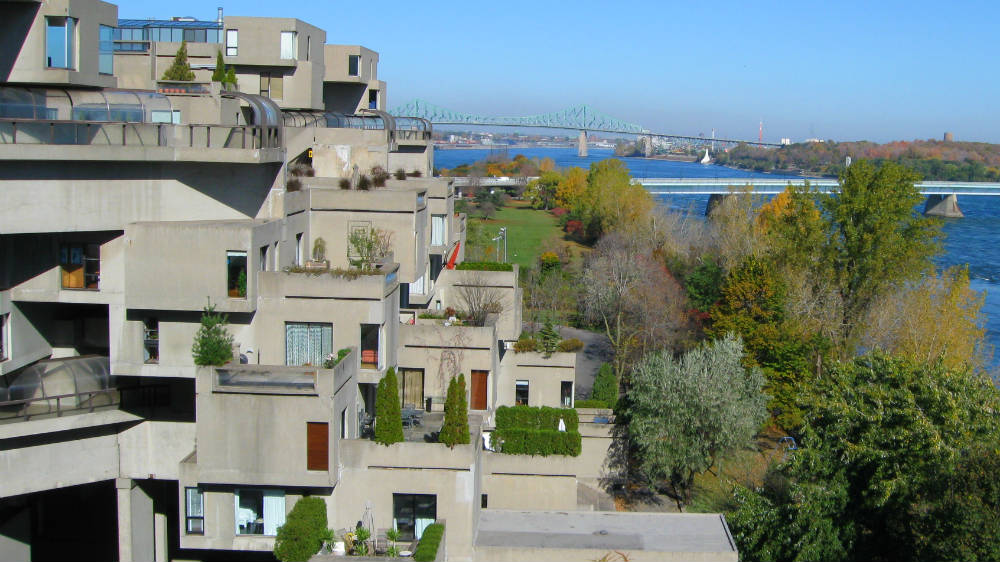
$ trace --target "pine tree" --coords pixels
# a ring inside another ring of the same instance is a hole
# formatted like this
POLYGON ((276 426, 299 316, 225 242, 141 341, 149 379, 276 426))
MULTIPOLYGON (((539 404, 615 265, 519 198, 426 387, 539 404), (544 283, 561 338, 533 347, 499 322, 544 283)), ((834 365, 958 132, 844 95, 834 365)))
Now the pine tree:
POLYGON ((539 333, 542 348, 546 357, 551 356, 557 349, 561 338, 558 332, 554 327, 551 320, 546 322, 543 328, 539 333))
POLYGON ((186 41, 182 41, 181 45, 176 54, 173 63, 165 72, 161 80, 176 81, 193 81, 195 76, 188 63, 187 58, 187 52, 186 41))
POLYGON ((460 374, 457 378, 453 377, 450 381, 447 392, 445 407, 445 417, 438 441, 452 448, 458 444, 468 444, 470 440, 470 432, 468 422, 468 405, 466 395, 466 387, 464 375, 460 374))
POLYGON ((238 90, 238 82, 235 71, 234 67, 229 67, 226 73, 225 79, 223 83, 233 90, 238 90))
POLYGON ((227 72, 221 50, 218 50, 215 68, 212 75, 211 80, 214 82, 219 82, 224 85, 226 81, 227 72))
POLYGON ((393 443, 404 441, 400 404, 398 392, 398 382, 394 367, 390 367, 378 384, 377 390, 376 405, 375 442, 387 446, 393 443))
POLYGON ((233 343, 233 337, 226 328, 227 322, 227 316, 220 313, 215 313, 215 306, 209 301, 203 311, 201 319, 201 326, 195 336, 192 351, 194 363, 200 366, 221 366, 233 359, 232 347, 233 343))

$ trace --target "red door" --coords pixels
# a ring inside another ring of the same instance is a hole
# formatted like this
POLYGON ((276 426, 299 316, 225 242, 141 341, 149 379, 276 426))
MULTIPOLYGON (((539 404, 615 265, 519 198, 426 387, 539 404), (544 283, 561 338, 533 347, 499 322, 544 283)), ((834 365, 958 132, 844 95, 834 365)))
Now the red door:
POLYGON ((483 371, 473 370, 471 374, 471 400, 470 409, 475 410, 487 410, 487 393, 488 371, 483 371))

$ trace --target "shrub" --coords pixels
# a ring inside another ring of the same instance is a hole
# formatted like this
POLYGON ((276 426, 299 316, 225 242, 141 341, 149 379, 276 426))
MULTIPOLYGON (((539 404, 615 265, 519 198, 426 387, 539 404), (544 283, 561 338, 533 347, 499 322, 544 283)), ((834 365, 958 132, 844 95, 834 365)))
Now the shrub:
POLYGON ((401 168, 399 168, 393 174, 396 180, 405 180, 407 176, 405 171, 401 168))
POLYGON ((445 407, 445 416, 443 426, 439 433, 438 441, 451 448, 458 444, 468 444, 470 440, 470 432, 468 422, 468 407, 466 395, 466 387, 464 374, 460 374, 457 378, 452 376, 448 386, 445 407))
POLYGON ((520 406, 500 406, 496 412, 496 429, 523 429, 558 430, 559 419, 563 419, 567 432, 578 432, 578 416, 574 409, 563 408, 520 406))
POLYGON ((523 338, 518 340, 514 343, 513 350, 517 353, 532 352, 537 351, 538 347, 538 343, 535 339, 528 337, 530 338, 523 338))
POLYGON ((372 187, 370 178, 366 175, 361 175, 358 180, 356 188, 359 190, 368 190, 372 187))
POLYGON ((302 186, 301 180, 297 177, 293 176, 287 180, 286 185, 286 190, 289 192, 293 192, 300 191, 302 186))
POLYGON ((209 302, 203 310, 201 318, 201 326, 195 336, 192 351, 194 363, 200 366, 221 366, 232 360, 233 337, 226 328, 227 322, 227 316, 220 313, 215 313, 215 306, 209 302))
POLYGON ((554 252, 548 251, 541 254, 539 258, 539 270, 544 273, 554 270, 560 269, 562 265, 559 256, 554 252))
POLYGON ((611 365, 607 363, 601 365, 595 380, 591 393, 592 399, 601 401, 606 404, 608 408, 614 409, 617 403, 619 395, 619 386, 611 365))
POLYGON ((240 298, 246 298, 247 294, 247 277, 245 269, 241 269, 238 276, 236 286, 237 284, 237 293, 240 298))
POLYGON ((378 382, 376 404, 375 441, 380 444, 388 446, 395 443, 404 441, 401 413, 398 391, 398 383, 394 367, 390 367, 385 376, 378 382))
POLYGON ((312 260, 319 262, 325 260, 326 246, 325 240, 321 237, 317 237, 314 241, 312 252, 312 260))
POLYGON ((385 169, 380 166, 376 166, 371 169, 371 178, 373 187, 385 187, 387 181, 390 177, 389 173, 385 169))
POLYGON ((497 271, 513 271, 513 265, 509 263, 495 262, 470 262, 466 261, 456 265, 454 269, 461 270, 497 271))
POLYGON ((339 188, 344 190, 348 190, 351 188, 351 184, 349 179, 347 178, 341 178, 338 182, 338 186, 339 188))
POLYGON ((437 552, 444 533, 444 526, 438 523, 434 523, 426 527, 413 554, 413 559, 417 562, 431 562, 435 560, 437 556, 437 552))
POLYGON ((608 407, 606 403, 602 400, 594 399, 586 399, 582 400, 575 400, 575 408, 598 408, 603 409, 608 407))
POLYGON ((580 433, 576 431, 563 431, 543 429, 522 429, 514 428, 498 429, 493 433, 493 439, 498 443, 499 451, 506 454, 521 454, 547 456, 552 455, 579 456, 582 449, 582 439, 580 433))
POLYGON ((304 497, 298 500, 287 516, 285 524, 278 528, 273 554, 282 562, 305 562, 318 552, 325 540, 329 540, 333 537, 327 526, 327 515, 326 502, 320 497, 304 497))
POLYGON ((577 352, 583 349, 584 343, 580 340, 576 338, 569 338, 571 339, 562 340, 558 345, 558 351, 563 352, 577 352))
POLYGON ((327 369, 331 369, 335 367, 340 362, 351 352, 351 348, 347 347, 339 350, 335 357, 332 353, 328 355, 323 364, 323 368, 327 369))
POLYGON ((409 177, 418 178, 422 177, 422 173, 418 170, 413 171, 406 174, 409 177))

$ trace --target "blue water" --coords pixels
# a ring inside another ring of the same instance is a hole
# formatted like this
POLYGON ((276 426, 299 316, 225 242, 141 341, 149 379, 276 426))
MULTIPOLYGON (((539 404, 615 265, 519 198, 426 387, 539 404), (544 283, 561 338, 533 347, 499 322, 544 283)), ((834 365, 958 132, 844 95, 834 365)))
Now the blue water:
MULTIPOLYGON (((991 365, 995 368, 1000 367, 1000 292, 1000 246, 997 234, 1000 230, 1000 197, 967 196, 959 198, 959 205, 966 218, 945 220, 944 229, 944 252, 936 259, 939 266, 968 265, 973 289, 987 292, 983 309, 986 318, 987 342, 998 351, 991 365)), ((764 177, 771 178, 790 177, 778 175, 758 173, 719 166, 638 158, 622 158, 635 177, 744 178, 764 177)), ((614 156, 612 149, 590 149, 588 158, 577 157, 576 148, 525 148, 508 150, 510 158, 520 153, 533 158, 551 157, 558 167, 580 166, 586 169, 594 162, 614 156)), ((483 159, 495 152, 488 149, 435 149, 435 166, 449 168, 483 159)), ((662 203, 679 210, 704 209, 708 196, 660 196, 662 203)))

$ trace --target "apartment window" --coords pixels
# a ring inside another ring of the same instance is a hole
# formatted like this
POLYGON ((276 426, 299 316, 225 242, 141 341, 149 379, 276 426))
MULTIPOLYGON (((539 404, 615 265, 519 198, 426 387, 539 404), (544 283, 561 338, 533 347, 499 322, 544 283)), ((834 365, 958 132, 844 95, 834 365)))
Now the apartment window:
POLYGON ((236 535, 258 535, 275 536, 278 528, 285 523, 285 495, 283 490, 243 488, 235 490, 236 530, 236 535))
POLYGON ((76 19, 68 17, 46 17, 46 67, 52 68, 75 69, 76 30, 76 19))
POLYGON ((515 387, 515 405, 529 405, 529 381, 525 380, 517 380, 515 387))
POLYGON ((342 411, 340 416, 341 430, 341 439, 349 439, 348 413, 346 406, 342 411))
POLYGON ((154 123, 177 124, 181 124, 181 110, 177 109, 170 110, 156 109, 150 109, 150 121, 154 123))
POLYGON ((360 328, 361 350, 361 368, 374 370, 379 368, 380 352, 380 325, 374 324, 361 324, 360 328))
POLYGON ((203 492, 200 488, 194 487, 185 487, 185 494, 186 534, 204 534, 204 503, 203 492))
POLYGON ((321 366, 326 358, 332 351, 333 344, 332 339, 332 324, 327 323, 286 322, 286 366, 321 366))
POLYGON ((561 381, 561 387, 560 391, 561 401, 561 406, 565 408, 569 408, 573 407, 573 381, 561 381))
POLYGON ((307 36, 306 53, 305 61, 310 61, 311 55, 311 36, 307 36))
POLYGON ((247 252, 243 251, 227 251, 227 284, 228 296, 231 298, 246 298, 247 292, 247 252))
POLYGON ((99 25, 99 73, 109 75, 113 74, 114 44, 114 28, 110 26, 99 25))
POLYGON ((297 59, 297 33, 293 31, 282 31, 280 34, 280 59, 297 59))
POLYGON ((260 271, 268 271, 268 260, 269 246, 265 245, 259 248, 259 267, 260 271))
POLYGON ((100 267, 100 244, 76 244, 62 244, 60 248, 60 261, 62 284, 63 289, 88 289, 95 290, 99 289, 100 267))
POLYGON ((368 109, 378 109, 378 90, 369 90, 369 102, 368 109))
POLYGON ((300 266, 303 264, 303 233, 299 233, 295 235, 295 265, 300 266))
POLYGON ((0 362, 9 359, 8 354, 9 345, 8 342, 8 332, 9 314, 0 315, 0 362))
POLYGON ((440 246, 445 244, 445 215, 432 215, 431 245, 436 246, 440 246))
POLYGON ((154 364, 158 363, 159 357, 159 339, 158 320, 154 318, 146 318, 143 323, 143 335, 144 363, 150 364, 154 364))
POLYGON ((225 33, 226 56, 235 57, 238 53, 238 30, 234 29, 227 29, 225 33))
POLYGON ((393 494, 393 525, 401 534, 400 539, 404 541, 418 540, 426 528, 436 520, 436 495, 430 494, 393 494))
POLYGON ((275 75, 274 74, 265 72, 260 74, 260 95, 279 100, 283 99, 283 76, 279 74, 275 75))
POLYGON ((349 55, 348 60, 348 76, 359 76, 360 63, 361 55, 349 55))
POLYGON ((324 471, 328 470, 329 466, 329 432, 328 423, 324 422, 307 422, 307 470, 324 471))

